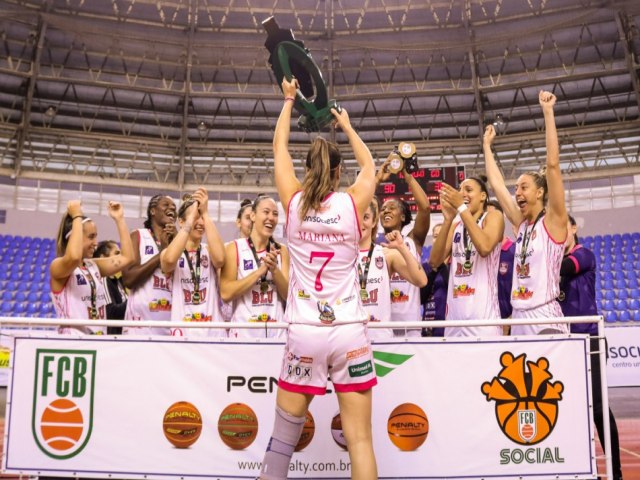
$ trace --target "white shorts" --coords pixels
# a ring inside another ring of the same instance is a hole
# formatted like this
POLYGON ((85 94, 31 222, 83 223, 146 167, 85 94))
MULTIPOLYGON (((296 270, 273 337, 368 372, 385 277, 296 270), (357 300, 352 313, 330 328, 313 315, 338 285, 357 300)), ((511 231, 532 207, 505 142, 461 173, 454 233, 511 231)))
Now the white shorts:
POLYGON ((336 392, 366 391, 377 384, 372 352, 365 325, 360 323, 324 327, 301 324, 291 324, 287 331, 287 341, 278 385, 285 390, 304 394, 321 395, 326 394, 326 387, 329 375, 336 392))
MULTIPOLYGON (((512 314, 512 319, 529 319, 563 317, 561 307, 557 301, 552 301, 541 306, 526 310, 521 310, 514 308, 512 314)), ((552 324, 524 325, 511 325, 511 336, 548 334, 559 333, 569 333, 569 328, 567 323, 554 323, 552 324)))

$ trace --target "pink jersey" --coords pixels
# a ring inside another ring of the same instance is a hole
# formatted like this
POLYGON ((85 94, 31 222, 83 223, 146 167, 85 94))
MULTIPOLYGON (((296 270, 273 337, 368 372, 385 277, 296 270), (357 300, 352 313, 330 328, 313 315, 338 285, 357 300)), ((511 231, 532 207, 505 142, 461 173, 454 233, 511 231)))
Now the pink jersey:
MULTIPOLYGON (((278 295, 277 290, 270 271, 266 278, 268 288, 262 292, 260 279, 243 295, 233 300, 233 313, 231 317, 231 322, 239 323, 254 322, 264 323, 282 321, 284 313, 282 300, 278 295)), ((237 280, 243 279, 258 269, 258 265, 247 239, 235 239, 237 254, 237 280)), ((264 338, 283 337, 284 329, 231 329, 229 337, 257 337, 264 338)), ((259 260, 267 254, 266 250, 256 251, 259 260)), ((280 256, 277 262, 280 266, 280 256)))
MULTIPOLYGON (((369 317, 369 322, 383 322, 387 323, 391 321, 391 305, 388 266, 386 260, 383 247, 379 245, 375 245, 369 263, 369 267, 366 286, 367 294, 367 298, 363 300, 363 306, 369 317)), ((393 329, 369 328, 368 330, 369 338, 374 339, 393 337, 393 329)), ((364 273, 368 253, 368 249, 360 250, 359 262, 360 266, 360 271, 364 273)))
MULTIPOLYGON (((390 278, 391 321, 421 321, 420 289, 403 278, 399 274, 393 273, 390 278)), ((416 245, 412 238, 406 236, 404 242, 412 256, 420 262, 420 256, 417 252, 416 245)), ((421 329, 394 329, 395 336, 421 336, 421 329)))
MULTIPOLYGON (((451 257, 451 263, 447 296, 447 306, 446 319, 457 320, 490 319, 501 319, 498 298, 498 273, 501 244, 497 244, 487 257, 482 258, 478 253, 470 238, 467 236, 465 247, 464 223, 459 220, 454 229, 451 257)), ((498 326, 484 326, 482 327, 446 327, 444 336, 465 336, 502 335, 502 328, 498 326)), ((485 212, 479 222, 482 229, 486 216, 485 212)))
MULTIPOLYGON (((58 292, 52 290, 51 296, 57 317, 61 319, 87 320, 91 319, 90 311, 92 306, 91 298, 92 288, 91 278, 95 288, 96 300, 95 304, 98 319, 106 319, 106 296, 100 272, 94 261, 85 258, 84 266, 78 267, 72 272, 62 290, 58 292)), ((67 327, 62 326, 57 330, 62 333, 106 334, 108 328, 100 326, 67 327)))
MULTIPOLYGON (((128 298, 124 320, 136 320, 171 321, 171 305, 172 292, 171 275, 165 275, 159 265, 144 284, 131 291, 128 298)), ((160 253, 159 246, 148 229, 137 229, 139 240, 139 252, 141 265, 145 264, 152 258, 160 253)), ((149 335, 170 335, 170 329, 157 327, 151 328, 142 327, 138 328, 125 327, 122 334, 149 335)))
POLYGON ((564 241, 559 243, 551 238, 544 224, 544 216, 543 215, 532 228, 527 221, 523 221, 519 228, 516 243, 513 276, 513 284, 511 298, 511 302, 514 309, 525 310, 536 308, 555 300, 559 294, 560 270, 562 259, 564 255, 564 241), (526 252, 523 259, 523 244, 526 244, 526 252))
MULTIPOLYGON (((200 277, 198 293, 200 298, 198 302, 194 302, 194 284, 189 266, 184 253, 180 256, 173 274, 173 303, 171 315, 171 321, 200 322, 222 321, 220 305, 218 279, 216 270, 212 264, 206 243, 200 245, 200 277)), ((187 329, 173 328, 171 334, 175 336, 206 336, 215 337, 226 336, 226 332, 221 329, 197 329, 191 328, 187 329)), ((194 269, 197 264, 197 250, 188 252, 194 269)))
POLYGON ((350 195, 346 193, 331 192, 323 201, 318 211, 310 210, 301 220, 299 213, 301 192, 296 192, 288 205, 287 222, 285 229, 291 260, 289 290, 284 321, 292 323, 301 323, 321 325, 328 325, 349 322, 365 322, 367 317, 360 300, 356 263, 358 259, 360 230, 355 206, 350 195))

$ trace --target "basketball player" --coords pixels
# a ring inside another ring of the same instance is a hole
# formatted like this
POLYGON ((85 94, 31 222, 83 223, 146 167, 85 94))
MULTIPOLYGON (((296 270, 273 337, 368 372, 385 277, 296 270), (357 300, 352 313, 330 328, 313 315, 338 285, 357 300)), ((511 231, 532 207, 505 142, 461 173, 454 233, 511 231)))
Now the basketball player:
MULTIPOLYGON (((369 316, 369 322, 390 322, 391 307, 390 284, 390 275, 397 274, 419 288, 425 286, 427 282, 427 277, 421 265, 411 253, 398 230, 387 233, 385 237, 388 243, 378 245, 373 242, 377 232, 379 216, 377 199, 373 199, 362 218, 362 235, 359 243, 360 253, 358 267, 361 300, 365 309, 369 316)), ((394 336, 393 329, 368 328, 369 339, 390 338, 394 336)))
MULTIPOLYGON (((577 225, 575 219, 569 215, 568 229, 569 233, 565 249, 565 255, 562 262, 559 300, 564 316, 598 316, 595 292, 596 286, 596 258, 592 251, 580 244, 577 234, 577 225)), ((597 354, 591 356, 591 369, 594 419, 600 442, 603 448, 605 444, 603 411, 601 385, 601 371, 600 358, 597 354)), ((622 480, 618 429, 613 413, 609 408, 613 475, 614 480, 622 480)), ((596 323, 573 323, 570 327, 571 333, 587 334, 591 335, 590 344, 591 352, 599 352, 598 332, 596 323)))
POLYGON ((260 479, 287 479, 290 461, 305 421, 305 414, 314 395, 324 395, 329 374, 338 398, 344 434, 348 448, 353 479, 372 480, 378 477, 372 442, 371 414, 372 388, 377 382, 373 365, 373 359, 365 324, 367 317, 360 300, 356 265, 358 260, 359 223, 373 197, 375 186, 375 167, 370 152, 351 125, 346 111, 331 110, 336 123, 347 136, 360 170, 355 182, 344 192, 336 192, 341 175, 341 159, 338 147, 319 137, 314 140, 307 154, 305 176, 302 182, 297 179, 288 149, 291 115, 297 90, 297 81, 283 79, 284 104, 277 123, 274 140, 275 179, 280 199, 287 213, 286 234, 291 260, 291 271, 285 321, 290 323, 287 333, 287 341, 278 388, 275 424, 263 462, 260 479), (309 371, 309 375, 296 375, 300 371, 309 371), (299 364, 309 369, 298 369, 299 364), (358 371, 355 377, 349 374, 358 371))
MULTIPOLYGON (((511 296, 513 277, 513 267, 515 255, 515 243, 505 233, 502 240, 498 273, 498 296, 501 318, 505 319, 510 317, 512 312, 511 300, 511 296)), ((487 208, 488 212, 494 209, 503 214, 502 208, 497 200, 489 200, 487 208)), ((502 327, 505 331, 505 335, 507 335, 510 327, 506 325, 502 327)))
POLYGON ((221 295, 223 302, 232 302, 231 322, 237 323, 254 322, 263 322, 266 329, 230 329, 229 337, 255 337, 270 338, 283 336, 284 330, 267 328, 268 322, 282 321, 284 312, 283 303, 287 296, 289 273, 289 255, 286 247, 275 242, 272 237, 278 222, 278 209, 275 201, 267 196, 259 196, 250 207, 250 221, 253 225, 249 237, 234 240, 226 245, 226 259, 221 274, 221 295))
MULTIPOLYGON (((407 246, 414 257, 420 262, 423 246, 430 227, 430 207, 427 195, 412 175, 403 170, 401 174, 413 196, 417 207, 416 218, 412 229, 404 237, 407 246)), ((392 275, 390 280, 391 296, 391 321, 421 321, 420 302, 420 289, 396 273, 392 275)), ((381 207, 381 224, 384 230, 385 234, 395 230, 401 231, 412 222, 412 215, 408 203, 397 199, 388 199, 381 207)), ((387 158, 376 174, 376 184, 386 181, 392 174, 387 170, 391 159, 387 158)), ((421 336, 421 329, 406 329, 394 329, 395 336, 421 336)))
MULTIPOLYGON (((557 99, 551 92, 541 91, 538 98, 544 115, 546 139, 546 173, 530 172, 521 175, 517 180, 514 200, 511 196, 494 158, 491 146, 496 134, 492 124, 486 127, 483 142, 483 148, 488 179, 509 221, 518 228, 511 300, 513 308, 512 318, 551 318, 562 317, 562 311, 556 299, 559 293, 560 268, 567 234, 567 217, 562 179, 559 160, 559 148, 553 108, 557 99)), ((562 322, 549 325, 513 325, 511 335, 522 335, 559 332, 568 333, 568 326, 562 322)))
MULTIPOLYGON (((472 177, 463 181, 458 191, 446 183, 441 186, 440 201, 444 219, 442 229, 432 248, 430 259, 432 268, 439 266, 450 256, 451 261, 447 299, 446 319, 459 320, 486 319, 500 319, 497 277, 498 272, 500 248, 504 230, 504 218, 500 212, 486 210, 489 198, 484 178, 472 177)), ((502 326, 476 326, 474 327, 445 327, 445 337, 464 336, 493 336, 502 334, 502 326)))
MULTIPOLYGON (((159 195, 152 196, 148 204, 147 216, 142 229, 132 230, 131 237, 135 255, 134 262, 123 273, 123 280, 126 287, 130 289, 129 297, 125 314, 125 320, 136 320, 171 321, 172 294, 171 276, 163 273, 160 267, 160 252, 168 246, 176 233, 176 207, 172 198, 166 195, 159 195)), ((150 335, 170 335, 170 329, 159 327, 141 327, 137 328, 125 327, 122 334, 150 335)))
MULTIPOLYGON (((199 188, 193 195, 184 200, 178 212, 178 220, 180 228, 168 247, 161 252, 161 269, 166 274, 173 273, 171 321, 200 322, 222 321, 219 302, 217 270, 224 265, 224 245, 208 212, 208 194, 204 188, 199 188), (206 242, 202 241, 206 236, 206 242)), ((219 329, 177 329, 172 330, 171 334, 175 336, 226 336, 226 331, 219 329)))
MULTIPOLYGON (((422 321, 441 320, 445 320, 446 316, 446 303, 449 279, 449 270, 451 262, 451 258, 447 257, 444 262, 435 268, 430 266, 429 259, 421 264, 427 275, 427 285, 420 289, 421 302, 423 309, 422 321)), ((440 327, 424 327, 422 336, 443 337, 445 329, 440 327)), ((435 242, 440 234, 442 227, 442 222, 433 226, 432 233, 433 242, 435 242)))
MULTIPOLYGON (((121 203, 110 201, 107 207, 109 216, 115 221, 121 244, 121 253, 115 256, 93 259, 93 254, 97 246, 97 229, 95 223, 83 214, 80 200, 68 201, 67 210, 61 221, 57 236, 57 256, 50 264, 50 282, 51 294, 57 317, 64 319, 76 319, 99 320, 106 319, 106 297, 102 277, 111 276, 120 271, 133 260, 134 254, 121 203)), ((107 327, 82 326, 73 328, 78 331, 87 334, 107 334, 107 327)), ((74 330, 69 327, 61 326, 58 333, 70 333, 74 330)))

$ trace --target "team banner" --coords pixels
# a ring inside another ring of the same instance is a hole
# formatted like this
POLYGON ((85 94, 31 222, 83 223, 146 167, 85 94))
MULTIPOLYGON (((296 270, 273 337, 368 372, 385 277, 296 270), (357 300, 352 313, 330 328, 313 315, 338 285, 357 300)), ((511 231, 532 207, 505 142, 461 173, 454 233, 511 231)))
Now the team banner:
MULTIPOLYGON (((177 339, 72 337, 55 335, 44 338, 18 337, 14 340, 3 458, 3 472, 33 475, 127 478, 256 478, 272 430, 277 379, 283 360, 284 343, 237 343, 229 340, 210 343, 177 339)), ((380 478, 428 479, 433 478, 596 478, 587 336, 548 339, 537 337, 522 341, 498 338, 487 341, 424 341, 380 342, 372 346, 378 385, 374 388, 373 433, 380 478)), ((313 400, 297 450, 291 461, 289 478, 350 478, 350 464, 342 431, 337 399, 329 384, 330 392, 313 400)), ((283 361, 293 375, 303 377, 311 374, 308 358, 288 356, 283 361)), ((354 378, 372 367, 368 361, 360 367, 353 364, 349 373, 354 378)), ((365 355, 362 348, 347 353, 352 359, 365 355)))
POLYGON ((605 330, 608 346, 607 377, 609 387, 617 387, 640 386, 640 326, 622 326, 620 327, 607 327, 605 330))

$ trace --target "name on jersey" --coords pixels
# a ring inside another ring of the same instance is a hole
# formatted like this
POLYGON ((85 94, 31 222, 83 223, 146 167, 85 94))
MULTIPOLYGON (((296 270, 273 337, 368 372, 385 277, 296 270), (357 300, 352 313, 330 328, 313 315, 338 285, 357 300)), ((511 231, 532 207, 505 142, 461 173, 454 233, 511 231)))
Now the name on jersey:
POLYGON ((332 243, 337 243, 346 242, 346 236, 342 233, 327 233, 309 232, 301 230, 297 232, 298 239, 307 242, 332 243))
POLYGON ((329 218, 322 218, 318 216, 314 215, 308 215, 304 217, 303 222, 317 223, 328 224, 338 224, 340 220, 340 216, 329 218))
MULTIPOLYGON (((183 285, 185 284, 190 285, 188 284, 193 284, 193 279, 189 277, 185 277, 187 278, 182 278, 181 281, 183 285)), ((209 277, 201 277, 200 280, 200 284, 204 284, 209 282, 209 277)))
MULTIPOLYGON (((192 299, 193 293, 191 290, 183 289, 184 303, 188 304, 192 303, 192 299)), ((199 299, 198 304, 201 304, 207 301, 207 288, 204 288, 199 291, 199 299)))
POLYGON ((370 290, 366 299, 362 300, 362 304, 366 306, 367 305, 377 305, 378 301, 378 289, 376 288, 371 290, 370 290))
POLYGON ((153 289, 155 289, 169 291, 171 290, 169 283, 166 278, 160 277, 156 275, 153 275, 153 289))
POLYGON ((269 291, 264 293, 255 291, 252 291, 252 305, 273 305, 273 290, 269 290, 269 291))

